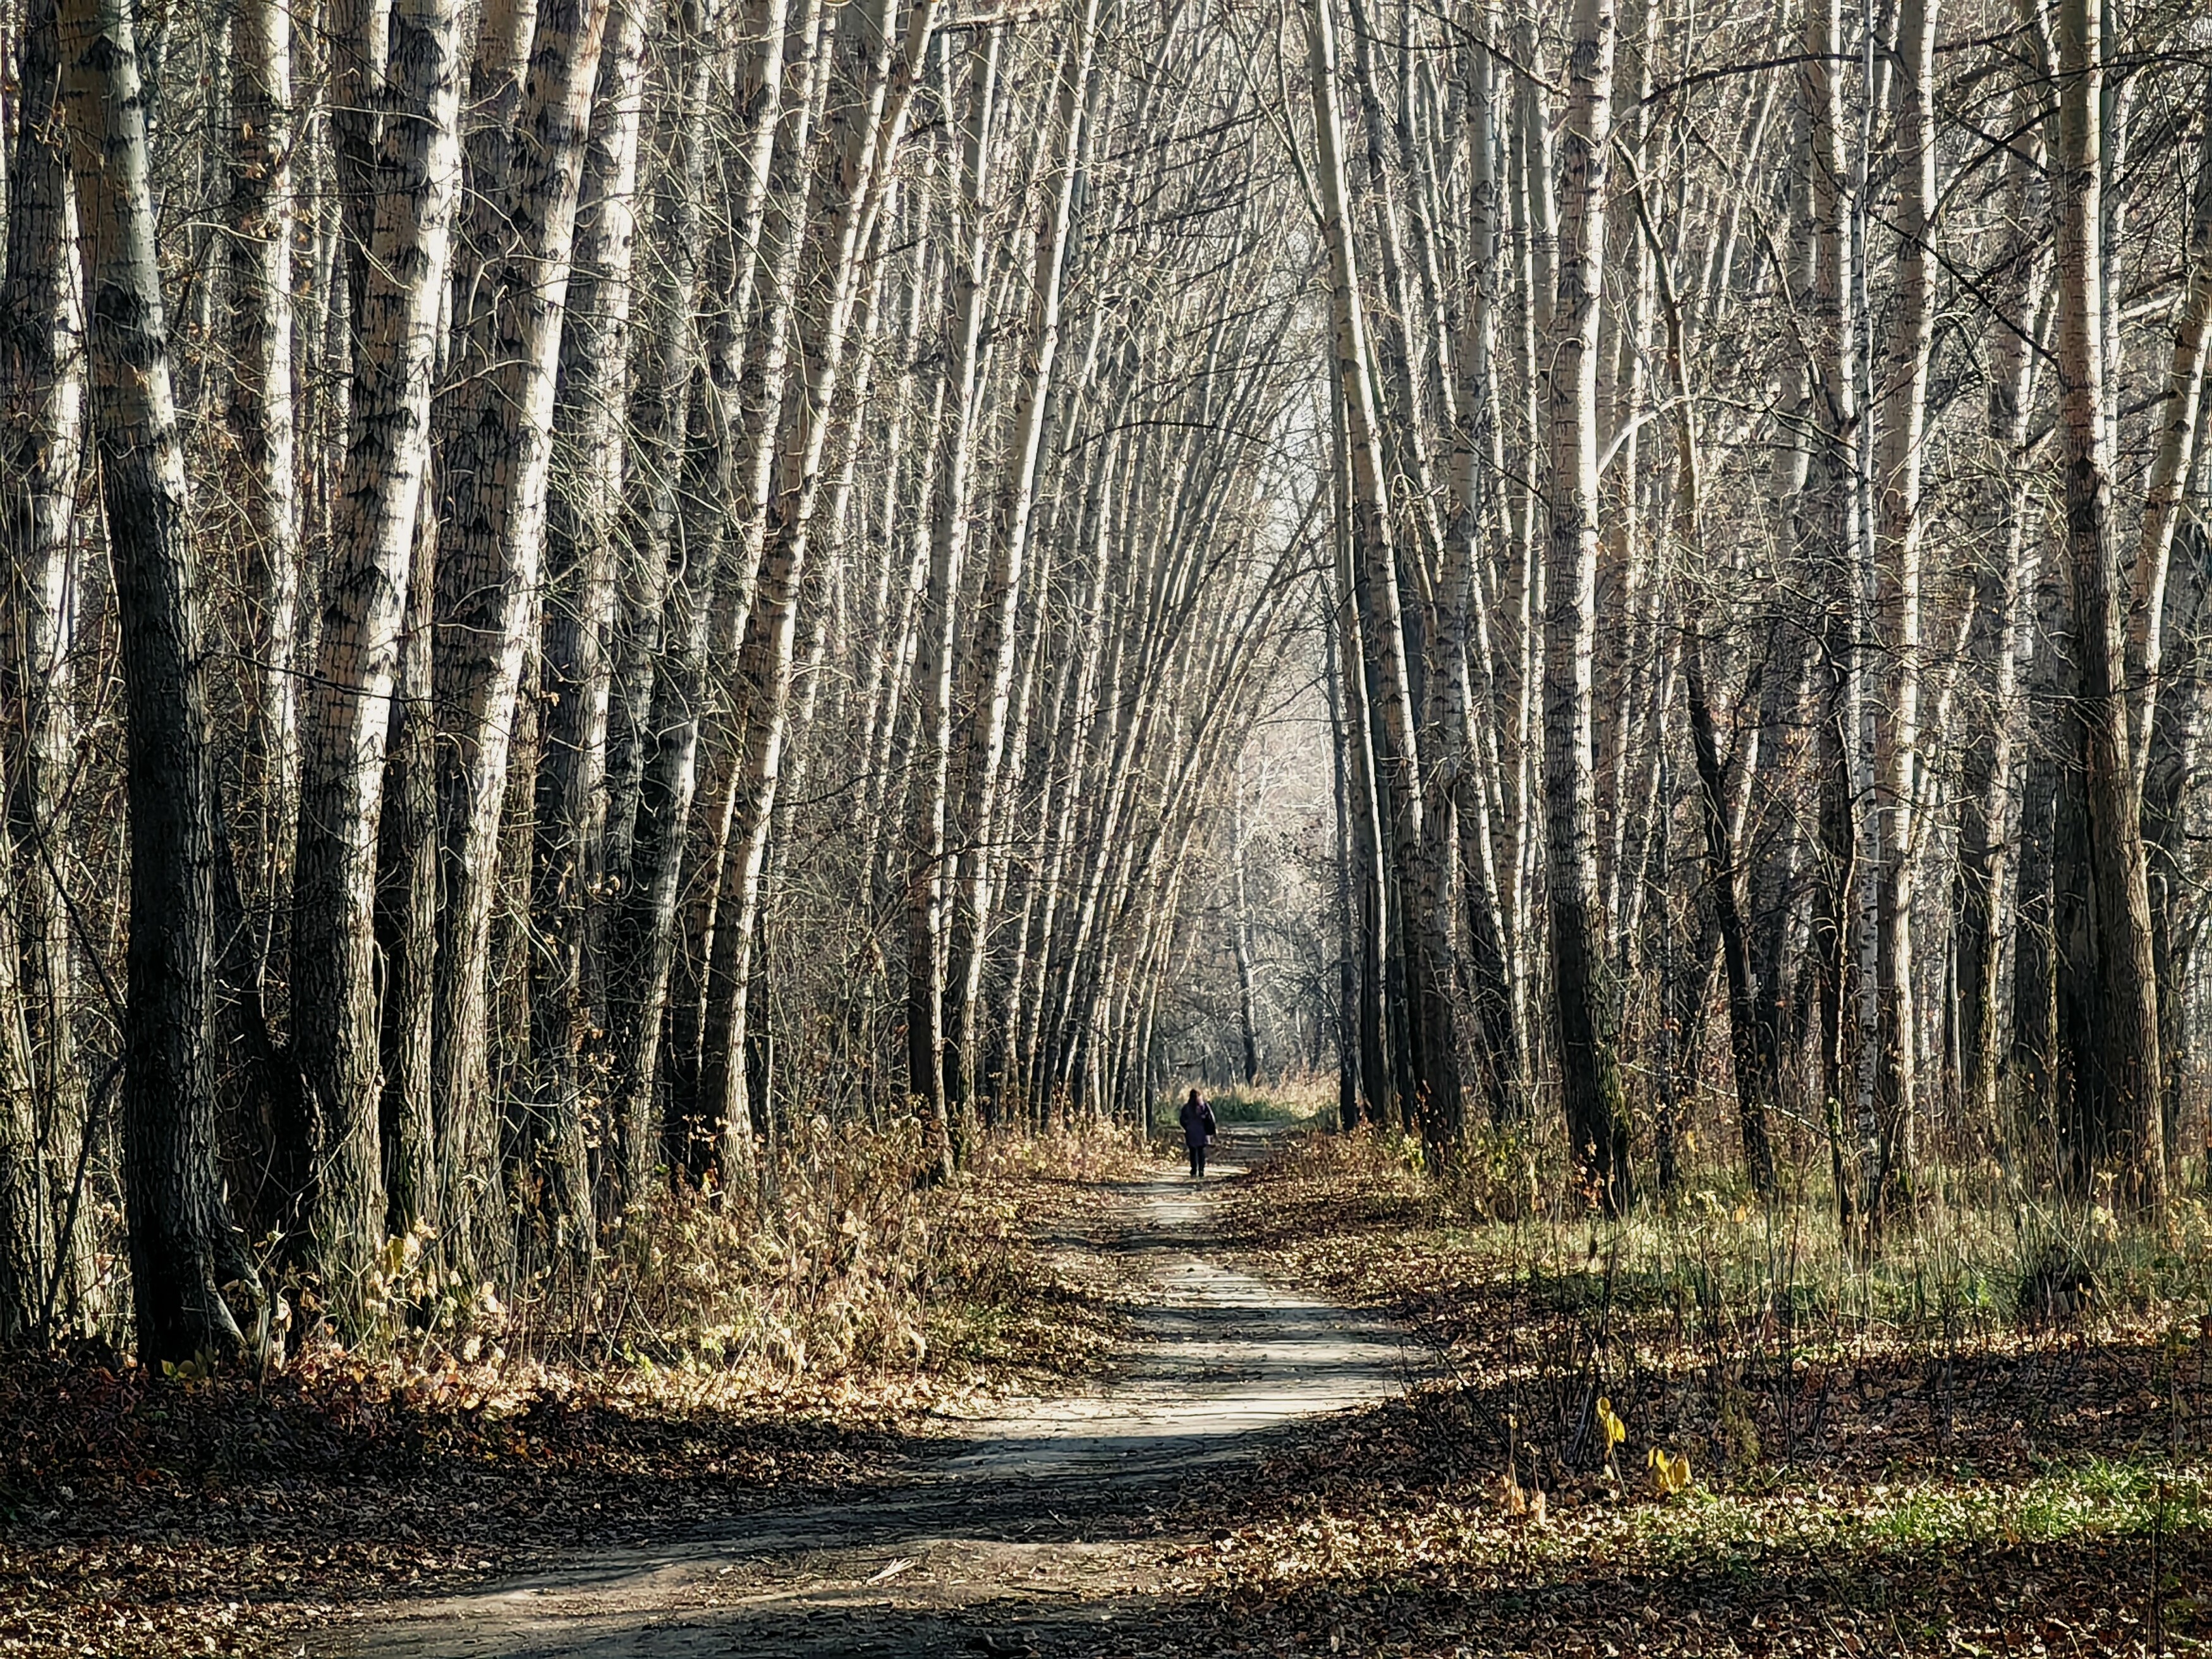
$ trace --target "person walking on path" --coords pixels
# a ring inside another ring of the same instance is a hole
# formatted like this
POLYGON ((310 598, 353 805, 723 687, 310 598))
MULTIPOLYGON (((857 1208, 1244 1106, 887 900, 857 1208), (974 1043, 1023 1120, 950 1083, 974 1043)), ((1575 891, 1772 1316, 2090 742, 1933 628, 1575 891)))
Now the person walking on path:
POLYGON ((1192 1177, 1195 1179, 1204 1179, 1206 1151, 1211 1139, 1218 1129, 1211 1105, 1204 1100, 1197 1089, 1194 1088, 1180 1110, 1179 1120, 1185 1135, 1192 1177))

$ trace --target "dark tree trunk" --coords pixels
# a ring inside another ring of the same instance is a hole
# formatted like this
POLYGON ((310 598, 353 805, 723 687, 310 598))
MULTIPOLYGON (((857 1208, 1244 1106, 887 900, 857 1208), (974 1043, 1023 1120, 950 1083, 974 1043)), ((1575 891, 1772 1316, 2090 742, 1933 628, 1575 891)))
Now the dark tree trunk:
POLYGON ((199 570, 189 533, 189 512, 160 285, 147 129, 148 93, 141 77, 132 8, 123 0, 68 0, 59 13, 64 83, 85 245, 92 404, 122 639, 131 867, 123 1104, 123 1169, 140 1359, 149 1364, 236 1351, 242 1340, 222 1286, 252 1276, 234 1236, 220 1175, 212 1046, 216 933, 216 806, 209 756, 199 570))
POLYGON ((1704 640, 1692 639, 1685 652, 1685 679, 1706 848, 1711 909, 1719 934, 1729 995, 1731 1046, 1746 1170, 1760 1197, 1772 1199, 1778 1189, 1768 1120, 1778 1094, 1779 1057, 1772 1042, 1773 1023, 1761 1018, 1752 972, 1748 944, 1737 896, 1736 857, 1728 811, 1728 791, 1705 678, 1704 640))

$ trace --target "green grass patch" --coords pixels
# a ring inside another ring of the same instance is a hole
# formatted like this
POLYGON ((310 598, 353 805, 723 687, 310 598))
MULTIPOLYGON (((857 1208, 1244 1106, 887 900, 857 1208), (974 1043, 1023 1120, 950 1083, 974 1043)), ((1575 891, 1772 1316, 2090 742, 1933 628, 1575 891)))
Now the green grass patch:
MULTIPOLYGON (((1219 1124, 1326 1127, 1334 1126, 1334 1079, 1328 1079, 1325 1087, 1309 1079, 1285 1079, 1273 1086, 1236 1087, 1215 1091, 1201 1091, 1219 1124)), ((1185 1084, 1163 1095, 1154 1104, 1152 1121, 1156 1131, 1180 1133, 1179 1113, 1191 1085, 1185 1084)))

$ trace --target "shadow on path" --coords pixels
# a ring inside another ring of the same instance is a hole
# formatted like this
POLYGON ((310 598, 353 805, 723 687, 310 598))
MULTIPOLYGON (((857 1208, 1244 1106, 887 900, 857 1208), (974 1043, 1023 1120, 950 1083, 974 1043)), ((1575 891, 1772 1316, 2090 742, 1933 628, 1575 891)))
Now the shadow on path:
MULTIPOLYGON (((1203 1185, 1176 1177, 1128 1184, 1121 1251, 1134 1264, 1132 1343, 1115 1382, 1102 1395, 1014 1402, 976 1420, 910 1485, 872 1498, 763 1513, 739 1533, 605 1556, 471 1594, 395 1608, 388 1623, 313 1650, 421 1659, 434 1656, 637 1656, 1016 1653, 1081 1649, 1144 1651, 1151 1612, 1172 1594, 1170 1510, 1188 1512, 1212 1481, 1243 1476, 1261 1452, 1284 1446, 1322 1414, 1370 1405, 1401 1391, 1413 1358, 1396 1330, 1334 1305, 1286 1291, 1211 1261, 1212 1177, 1203 1185)), ((1268 1137, 1231 1130, 1222 1152, 1249 1158, 1268 1137)))

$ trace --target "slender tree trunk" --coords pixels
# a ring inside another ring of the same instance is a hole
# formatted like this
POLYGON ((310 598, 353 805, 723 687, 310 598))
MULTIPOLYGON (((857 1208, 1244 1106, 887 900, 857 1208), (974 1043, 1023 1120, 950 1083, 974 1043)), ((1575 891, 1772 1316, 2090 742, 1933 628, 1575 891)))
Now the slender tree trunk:
MULTIPOLYGON (((291 155, 296 136, 292 108, 292 22, 289 9, 276 0, 246 0, 233 15, 231 68, 234 141, 231 210, 230 310, 232 368, 228 421, 240 469, 237 501, 247 554, 246 586, 249 684, 241 806, 251 827, 250 891, 274 915, 282 907, 293 838, 292 813, 299 754, 295 663, 300 598, 293 349, 292 245, 295 228, 291 155)), ((264 935, 257 944, 254 980, 258 982, 273 943, 264 935)))
MULTIPOLYGON (((46 1291, 57 1271, 58 1216, 40 1127, 36 1073, 15 937, 0 937, 0 1341, 15 1347, 46 1334, 46 1291)), ((0 823, 0 899, 15 909, 13 838, 0 823)))
POLYGON ((536 778, 532 883, 532 1048, 534 1084, 524 1119, 530 1158, 548 1185, 545 1224, 556 1232, 555 1248, 577 1263, 587 1258, 594 1227, 587 1147, 599 1139, 589 1123, 581 1064, 597 1002, 586 983, 587 916, 604 810, 611 638, 615 605, 614 534, 621 496, 636 174, 647 0, 611 0, 592 135, 585 156, 576 246, 553 411, 554 464, 570 470, 566 488, 548 492, 547 600, 539 661, 542 754, 536 778))
POLYGON ((1249 905, 1246 836, 1240 770, 1231 793, 1231 853, 1233 896, 1231 944, 1238 984, 1238 1005, 1243 1079, 1248 1087, 1256 1086, 1261 1069, 1256 1029, 1255 985, 1249 905))
MULTIPOLYGON (((551 0, 537 13, 516 135, 489 131, 481 145, 500 165, 475 167, 474 187, 498 200, 504 235, 496 251, 478 246, 486 261, 459 366, 468 376, 450 415, 443 465, 434 684, 444 735, 439 750, 441 896, 434 1069, 435 1111, 461 1186, 445 1206, 449 1241, 465 1255, 505 1255, 496 1233, 502 1182, 491 1091, 489 1018, 493 913, 502 817, 524 657, 537 631, 556 378, 570 270, 583 156, 609 0, 551 0)), ((560 1133, 538 1200, 554 1226, 589 1225, 580 1133, 560 1133)))
MULTIPOLYGON (((2069 734, 2063 718, 2053 718, 2030 753, 2024 771, 2019 837, 2018 898, 2014 918, 2011 1066, 2017 1124, 2046 1144, 2057 1121, 2059 1050, 2057 1025, 2057 796, 2069 734)), ((2061 711, 2070 693, 2063 662, 2067 580, 2063 561, 2054 557, 2043 562, 2033 596, 2028 705, 2061 711)))
POLYGON ((331 33, 330 83, 327 96, 334 179, 339 199, 342 248, 338 255, 349 326, 344 362, 349 374, 359 374, 371 245, 380 204, 377 173, 394 0, 329 0, 328 24, 331 33))
POLYGON ((382 968, 380 1021, 377 1034, 383 1073, 380 1106, 387 1229, 396 1237, 417 1231, 428 1237, 442 1224, 443 1199, 454 1177, 433 1116, 433 1029, 439 899, 435 726, 432 667, 437 538, 431 484, 422 484, 397 648, 375 853, 374 938, 382 968))
MULTIPOLYGON (((861 869, 872 916, 884 907, 883 865, 886 819, 895 822, 894 758, 903 723, 901 714, 915 645, 915 610, 927 576, 928 538, 921 527, 926 514, 905 512, 913 491, 908 478, 926 479, 929 465, 908 466, 912 450, 932 453, 931 433, 916 447, 910 435, 921 423, 915 403, 924 295, 933 268, 927 247, 918 251, 906 275, 898 364, 884 447, 888 453, 877 534, 881 548, 872 649, 867 654, 858 749, 863 763, 861 869)), ((929 207, 922 191, 904 194, 909 228, 929 207)))
MULTIPOLYGON (((403 0, 392 16, 392 121, 377 152, 378 210, 361 317, 362 354, 305 730, 294 902, 295 1048, 313 1127, 313 1176, 306 1204, 325 1300, 347 1329, 364 1316, 368 1281, 386 1218, 375 903, 387 749, 396 718, 393 695, 428 458, 428 412, 447 265, 459 192, 459 10, 447 0, 403 0)), ((402 1136, 396 1209, 409 1221, 436 1225, 443 1209, 424 1186, 426 1152, 402 1136)), ((389 1007, 404 968, 387 961, 383 999, 389 1007)))
POLYGON ((1535 1055, 1540 1040, 1551 1038, 1550 1022, 1537 1023, 1533 990, 1537 976, 1534 911, 1540 888, 1538 875, 1541 782, 1537 730, 1544 673, 1544 564, 1537 459, 1544 446, 1538 344, 1549 333, 1556 289, 1558 229, 1550 100, 1540 55, 1541 42, 1532 19, 1517 21, 1514 36, 1515 58, 1528 71, 1516 76, 1515 200, 1519 216, 1521 303, 1516 335, 1519 361, 1522 491, 1516 538, 1520 553, 1516 621, 1520 646, 1515 716, 1515 954, 1513 975, 1525 1055, 1535 1055))
POLYGON ((1614 1046, 1615 1000, 1607 984, 1597 869, 1593 741, 1592 659, 1597 627, 1598 501, 1597 365, 1605 193, 1608 172, 1614 24, 1612 0, 1576 0, 1570 58, 1571 100, 1559 155, 1561 224, 1557 295, 1547 345, 1549 422, 1547 605, 1545 623, 1544 757, 1552 959, 1570 1149, 1594 1201, 1609 1215, 1625 1212, 1632 1195, 1626 1110, 1614 1046))
POLYGON ((131 8, 119 0, 67 0, 58 13, 62 73, 85 256, 91 401, 122 639, 131 867, 123 1096, 123 1172, 140 1360, 149 1364, 236 1351, 242 1340, 222 1287, 253 1277, 232 1232, 219 1167, 212 1041, 216 816, 209 750, 200 571, 193 546, 158 267, 145 87, 131 8))
POLYGON ((1423 783, 1406 615, 1401 602, 1398 556, 1392 539, 1392 502, 1383 458, 1380 407, 1368 362, 1368 336, 1361 296, 1345 160, 1343 125, 1339 106, 1333 0, 1314 0, 1309 24, 1312 90, 1319 146, 1316 169, 1331 264, 1336 378, 1341 386, 1350 452, 1355 577, 1364 611, 1362 633, 1370 675, 1377 687, 1382 751, 1377 756, 1380 790, 1388 803, 1393 894, 1401 922, 1407 1036, 1407 1107, 1425 1138, 1440 1144, 1455 1133, 1461 1118, 1456 1048, 1448 990, 1450 977, 1442 907, 1424 825, 1423 783))
POLYGON ((2187 1064, 2191 969, 2197 933, 2188 894, 2196 864, 2187 842, 2186 785, 2202 761, 2205 717, 2205 665, 2201 629, 2207 591, 2203 532, 2193 525, 2185 534, 2184 563, 2166 597, 2167 619, 2176 647, 2163 660, 2172 683, 2145 740, 2157 750, 2145 775, 2142 811, 2157 969, 2160 1051, 2168 1060, 2160 1090, 2160 1133, 2169 1170, 2183 1158, 2182 1126, 2191 1080, 2187 1064))
MULTIPOLYGON (((2134 726, 2134 786, 2140 799, 2149 764, 2164 652, 2165 614, 2172 550, 2188 469, 2202 413, 2208 343, 2212 343, 2212 161, 2200 155, 2185 247, 2187 277, 2175 321, 2165 391, 2155 414, 2157 439, 2144 491, 2144 506, 2136 561, 2130 633, 2130 681, 2138 688, 2134 726)), ((2206 110, 2212 117, 2212 82, 2208 83, 2206 110)))
MULTIPOLYGON (((1495 715, 1501 691, 1485 575, 1493 483, 1501 478, 1494 348, 1499 200, 1495 56, 1486 39, 1470 46, 1465 76, 1471 155, 1472 296, 1449 300, 1461 310, 1438 343, 1455 346, 1460 380, 1453 434, 1452 508, 1438 635, 1446 661, 1448 771, 1460 850, 1456 862, 1468 921, 1468 969, 1489 1080, 1489 1113, 1496 1127, 1520 1110, 1522 1060, 1509 966, 1510 933, 1498 870, 1496 829, 1506 793, 1495 715)), ((1496 26, 1486 10, 1485 32, 1496 26)))
POLYGON ((1335 922, 1338 937, 1335 1036, 1338 1065, 1337 1128, 1346 1133, 1359 1125, 1361 1107, 1358 911, 1354 902, 1356 857, 1348 798, 1349 733, 1344 711, 1345 696, 1337 641, 1340 630, 1331 626, 1323 632, 1327 686, 1333 738, 1331 774, 1336 823, 1335 922))
MULTIPOLYGON (((2019 766, 2016 757, 2024 714, 2019 693, 2021 641, 2035 635, 2030 604, 2040 556, 2029 532, 2027 445, 2038 362, 2048 268, 2035 225, 2035 197, 2042 173, 2040 143, 2024 139, 2007 162, 2008 190, 2014 229, 1999 270, 1999 304, 1989 333, 1990 364, 1987 428, 1998 474, 1989 490, 1989 529, 2002 538, 2002 553, 1977 567, 1977 647, 1971 658, 1989 657, 1996 724, 1989 744, 1968 748, 1960 828, 1957 974, 1962 1102, 1972 1121, 2003 1152, 2009 1139, 1999 1112, 1998 1081, 2008 1021, 2000 1000, 2004 949, 2023 860, 2015 836, 2019 766)), ((2040 107, 2041 88, 2032 85, 2014 103, 2023 110, 2040 107)))
MULTIPOLYGON (((613 920, 634 882, 635 836, 647 754, 655 745, 651 715, 662 611, 672 578, 667 555, 675 533, 678 493, 696 362, 699 276, 705 242, 700 228, 708 198, 707 95, 720 60, 707 41, 705 21, 695 0, 665 15, 653 83, 661 92, 649 149, 656 158, 655 207, 646 244, 667 254, 651 268, 659 279, 646 289, 643 313, 655 326, 633 346, 635 362, 625 365, 621 499, 617 526, 616 616, 611 653, 605 810, 596 857, 612 905, 594 918, 591 947, 604 951, 616 927, 613 920)), ((739 79, 738 121, 760 90, 752 85, 749 59, 739 79)))
POLYGON ((765 549, 737 675, 742 732, 724 883, 731 913, 717 921, 716 953, 727 939, 732 961, 726 993, 710 981, 703 1050, 702 1107, 718 1127, 718 1161, 726 1182, 749 1164, 757 1119, 744 1091, 749 986, 762 877, 788 718, 797 615, 827 441, 866 263, 880 253, 870 246, 933 16, 935 0, 915 0, 902 36, 895 31, 894 0, 868 0, 841 20, 826 114, 829 144, 816 221, 802 257, 799 291, 811 301, 802 325, 801 378, 782 406, 775 485, 768 501, 765 549))
POLYGON ((1347 781, 1355 824, 1356 915, 1360 949, 1357 1025, 1361 1116, 1381 1126, 1398 1117, 1395 1074, 1388 1056, 1389 1000, 1383 969, 1393 933, 1388 887, 1387 849, 1375 781, 1372 714, 1366 688, 1365 654, 1354 572, 1356 514, 1342 381, 1332 380, 1335 437, 1334 631, 1344 706, 1347 781))
POLYGON ((1798 528, 1808 574, 1820 599, 1816 667, 1819 860, 1813 932, 1820 999, 1821 1113, 1828 1132, 1839 1215, 1856 1216, 1874 1134, 1871 1050, 1878 860, 1866 836, 1878 822, 1870 812, 1873 782, 1863 683, 1866 664, 1865 608, 1856 442, 1861 418, 1854 311, 1857 209, 1842 137, 1842 12, 1838 0, 1807 0, 1799 80, 1808 128, 1809 285, 1803 303, 1809 339, 1809 447, 1798 528), (1858 1136, 1857 1175, 1846 1164, 1847 1137, 1858 1136), (1844 1124, 1847 1103, 1855 1109, 1855 1125, 1844 1124), (1863 1086, 1850 1090, 1847 1072, 1863 1086))
MULTIPOLYGON (((717 361, 732 389, 727 465, 736 470, 716 488, 686 494, 702 532, 686 538, 716 547, 710 604, 697 619, 701 664, 732 665, 742 651, 764 554, 798 315, 801 262, 807 247, 808 165, 826 94, 829 32, 822 6, 809 0, 790 21, 781 62, 787 86, 771 137, 757 155, 768 169, 756 261, 736 256, 750 273, 738 283, 740 301, 719 320, 723 349, 717 361), (762 344, 757 365, 746 371, 749 333, 762 344)), ((714 1009, 727 1008, 736 940, 724 929, 730 831, 744 778, 735 675, 726 669, 714 678, 725 719, 699 732, 705 782, 682 849, 682 890, 691 896, 671 993, 668 1135, 675 1167, 698 1179, 712 1168, 728 1120, 708 1093, 706 1026, 714 1009), (714 997, 716 974, 724 994, 714 997)))
MULTIPOLYGON (((1769 1122, 1778 1095, 1779 1066, 1772 1022, 1761 1019, 1739 892, 1741 878, 1735 823, 1729 808, 1731 787, 1721 755, 1707 673, 1707 644, 1699 619, 1692 618, 1683 653, 1683 677, 1709 872, 1708 890, 1726 977, 1740 1131, 1746 1169, 1754 1191, 1769 1202, 1779 1194, 1769 1122)), ((1686 568, 1693 571, 1705 568, 1702 471, 1681 307, 1669 263, 1652 222, 1641 179, 1637 179, 1633 206, 1650 253, 1665 325, 1667 361, 1678 401, 1674 418, 1677 459, 1673 500, 1673 531, 1686 568)), ((1669 1044, 1678 1040, 1674 1020, 1662 1024, 1669 1044)), ((1694 1045, 1688 1045, 1685 1057, 1694 1064, 1694 1045)), ((1662 847, 1669 813, 1662 813, 1662 847)))
POLYGON ((951 405, 931 501, 929 572, 916 672, 921 693, 921 793, 912 803, 914 863, 908 879, 907 1085, 935 1154, 949 1173, 952 1154, 948 1087, 959 1066, 949 1062, 946 999, 951 955, 946 894, 953 883, 952 753, 961 605, 969 526, 974 441, 983 387, 980 376, 991 234, 985 220, 1001 38, 995 27, 972 51, 969 86, 960 134, 961 158, 957 192, 946 190, 946 241, 956 254, 945 345, 945 396, 951 405))
POLYGON ((1015 659, 1018 615, 1050 391, 1059 342, 1061 295, 1079 171, 1085 147, 1084 116, 1099 12, 1099 0, 1082 0, 1061 61, 1057 113, 1060 147, 1031 262, 1033 306, 1021 388, 1013 418, 1014 454, 1000 506, 982 596, 983 636, 974 660, 981 676, 972 705, 976 710, 962 764, 955 843, 962 846, 961 898, 954 955, 963 971, 961 994, 948 1040, 954 1048, 950 1069, 963 1098, 972 1092, 975 1075, 972 1036, 977 1025, 994 896, 990 874, 995 852, 986 832, 996 811, 1015 659))
POLYGON ((0 926, 0 953, 15 953, 0 1018, 19 1022, 30 1070, 9 1101, 4 1230, 16 1306, 27 1320, 43 1325, 51 1283, 58 1316, 47 1335, 83 1328, 94 1310, 94 1207, 82 1194, 86 1083, 74 1029, 78 975, 61 873, 69 841, 65 801, 78 759, 72 671, 77 571, 72 544, 84 426, 84 324, 76 288, 76 212, 68 172, 55 0, 33 0, 25 14, 17 61, 16 133, 8 169, 4 284, 0 287, 0 690, 13 711, 5 753, 5 830, 12 844, 10 925, 0 926), (64 1231, 74 1200, 76 1223, 64 1231))
POLYGON ((714 237, 703 296, 696 254, 707 207, 711 100, 716 58, 696 7, 679 11, 683 97, 672 187, 655 241, 669 247, 661 337, 643 380, 624 514, 639 582, 621 700, 636 783, 615 786, 605 860, 616 892, 606 948, 610 1114, 615 1153, 611 1195, 618 1206, 636 1201, 659 1154, 653 1107, 684 869, 696 786, 709 621, 726 537, 726 502, 736 471, 743 313, 750 307, 756 264, 749 251, 761 228, 784 75, 786 17, 783 0, 763 0, 748 13, 737 118, 745 138, 738 226, 714 237), (702 351, 697 316, 703 306, 712 320, 702 351))
POLYGON ((1884 815, 1878 981, 1881 1001, 1876 1084, 1882 1152, 1874 1188, 1865 1195, 1870 1215, 1887 1202, 1899 1149, 1917 1109, 1914 931, 1917 880, 1913 804, 1919 788, 1918 712, 1921 692, 1921 490, 1934 309, 1930 276, 1936 191, 1934 52, 1937 0, 1900 0, 1896 77, 1896 149, 1899 185, 1896 277, 1891 301, 1880 453, 1872 486, 1879 491, 1878 621, 1894 667, 1887 694, 1878 708, 1877 797, 1869 809, 1884 815))

